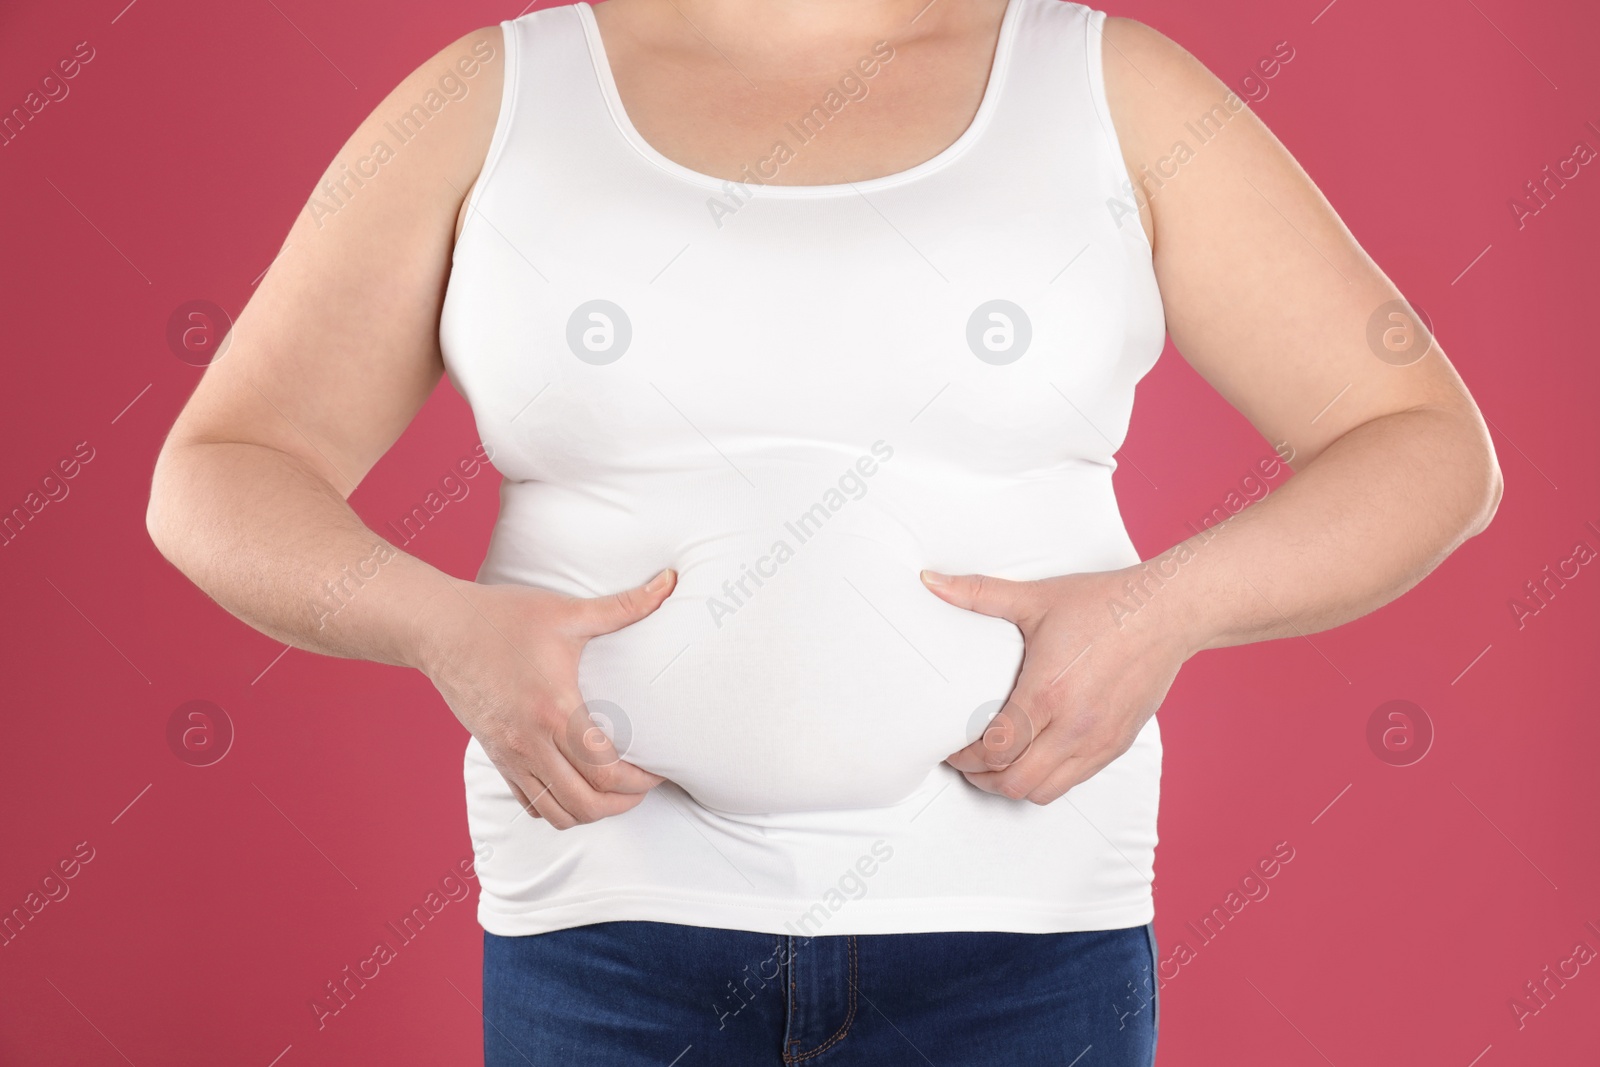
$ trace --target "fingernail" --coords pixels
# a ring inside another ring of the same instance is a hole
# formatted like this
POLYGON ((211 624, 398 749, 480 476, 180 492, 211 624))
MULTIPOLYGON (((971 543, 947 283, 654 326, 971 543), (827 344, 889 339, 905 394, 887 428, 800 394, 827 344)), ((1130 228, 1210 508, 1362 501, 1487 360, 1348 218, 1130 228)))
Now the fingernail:
POLYGON ((929 570, 923 569, 920 575, 923 582, 931 587, 943 587, 949 585, 949 580, 948 576, 929 570))
POLYGON ((672 572, 670 568, 663 570, 651 580, 645 587, 646 591, 652 593, 660 592, 667 587, 671 580, 672 572))

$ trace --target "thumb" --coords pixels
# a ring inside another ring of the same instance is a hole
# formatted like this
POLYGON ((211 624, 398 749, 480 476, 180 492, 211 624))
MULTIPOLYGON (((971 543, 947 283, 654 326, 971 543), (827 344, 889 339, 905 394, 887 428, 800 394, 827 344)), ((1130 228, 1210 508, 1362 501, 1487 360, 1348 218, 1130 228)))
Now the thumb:
POLYGON ((1034 583, 1013 581, 984 575, 951 576, 924 569, 920 574, 925 585, 942 599, 960 608, 1020 623, 1031 614, 1031 593, 1034 583))
POLYGON ((677 573, 669 568, 660 572, 645 584, 602 597, 576 600, 575 628, 580 636, 588 638, 617 631, 639 621, 653 613, 664 601, 676 585, 677 573))

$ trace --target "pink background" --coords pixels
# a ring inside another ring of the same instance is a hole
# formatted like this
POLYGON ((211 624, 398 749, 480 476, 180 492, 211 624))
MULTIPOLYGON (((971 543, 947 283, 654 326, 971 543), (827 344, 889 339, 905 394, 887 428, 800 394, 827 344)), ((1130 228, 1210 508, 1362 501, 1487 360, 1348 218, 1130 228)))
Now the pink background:
MULTIPOLYGON (((182 302, 206 298, 237 314, 339 143, 405 73, 456 35, 521 13, 493 3, 138 0, 34 2, 0 8, 0 109, 8 111, 82 40, 96 57, 0 156, 8 361, 0 510, 9 511, 84 440, 95 456, 0 555, 7 709, 0 783, 0 912, 15 908, 84 840, 94 857, 0 952, 0 1061, 9 1064, 419 1064, 471 1062, 479 1050, 480 941, 470 902, 452 903, 320 1032, 308 1002, 469 854, 459 769, 465 734, 421 675, 289 650, 222 613, 155 553, 142 526, 148 479, 159 442, 199 374, 167 349, 167 318, 182 302), (181 763, 165 736, 174 708, 196 698, 221 705, 237 733, 227 757, 207 768, 181 763)), ((1600 566, 1587 565, 1519 629, 1509 602, 1582 540, 1600 550, 1593 328, 1600 165, 1590 165, 1520 230, 1507 202, 1582 139, 1600 149, 1600 15, 1575 1, 1335 2, 1143 0, 1113 9, 1166 31, 1234 87, 1283 40, 1297 52, 1256 106, 1401 289, 1423 309, 1490 420, 1507 485, 1496 522, 1398 603, 1334 632, 1203 654, 1184 669, 1161 714, 1167 747, 1156 900, 1163 956, 1187 942, 1193 958, 1164 966, 1162 1064, 1482 1064, 1593 1064, 1600 1041, 1600 963, 1586 966, 1519 1027, 1508 1002, 1582 941, 1600 951, 1596 667, 1600 566), (1368 747, 1367 722, 1379 705, 1399 698, 1421 706, 1437 735, 1420 763, 1392 767, 1368 747), (1190 928, 1281 841, 1295 856, 1209 944, 1190 928)), ((1133 538, 1147 557, 1171 545, 1271 451, 1171 350, 1143 386, 1118 481, 1133 538)), ((374 526, 406 513, 476 444, 465 406, 446 386, 353 499, 374 526)), ((495 510, 492 472, 441 513, 410 549, 461 576, 474 573, 495 510)))

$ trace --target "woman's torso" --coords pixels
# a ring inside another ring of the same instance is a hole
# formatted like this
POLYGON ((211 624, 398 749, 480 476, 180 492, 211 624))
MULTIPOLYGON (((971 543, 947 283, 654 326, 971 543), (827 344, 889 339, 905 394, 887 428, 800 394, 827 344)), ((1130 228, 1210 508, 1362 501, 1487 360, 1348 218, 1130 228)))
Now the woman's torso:
MULTIPOLYGON (((440 332, 447 366, 503 476, 502 509, 479 578, 594 596, 633 586, 665 566, 680 571, 676 592, 652 617, 588 645, 579 688, 608 721, 625 758, 672 782, 628 814, 561 834, 519 819, 480 751, 467 753, 473 834, 513 853, 485 866, 485 903, 495 915, 561 901, 621 900, 651 887, 688 899, 703 889, 681 870, 615 875, 599 851, 692 827, 724 857, 750 850, 733 892, 789 902, 837 853, 841 837, 897 835, 902 857, 938 847, 976 857, 980 841, 1021 827, 1088 871, 1079 894, 1131 898, 1149 887, 1094 869, 1152 849, 1159 741, 1152 721, 1132 751, 1071 796, 1106 806, 1091 835, 1066 827, 1072 808, 980 799, 941 759, 976 737, 1015 679, 1023 644, 1013 624, 950 607, 920 585, 920 568, 1025 579, 1135 564, 1110 480, 1138 381, 1157 360, 1165 334, 1147 238, 1122 197, 1126 173, 1105 106, 1096 11, 1055 0, 1011 0, 976 117, 955 142, 924 162, 881 178, 825 185, 737 185, 672 162, 643 138, 626 113, 588 5, 540 11, 508 23, 507 100, 457 248, 440 332), (885 828, 884 813, 949 789, 925 818, 885 828)), ((851 79, 773 135, 795 154, 846 125, 896 59, 866 47, 851 79)), ((937 861, 923 868, 922 894, 977 894, 937 861)), ((650 918, 635 906, 577 905, 565 914, 650 918)), ((1051 875, 1024 858, 1010 874, 1040 882, 1051 875)), ((1063 907, 1096 912, 1095 900, 1066 900, 1063 907)))

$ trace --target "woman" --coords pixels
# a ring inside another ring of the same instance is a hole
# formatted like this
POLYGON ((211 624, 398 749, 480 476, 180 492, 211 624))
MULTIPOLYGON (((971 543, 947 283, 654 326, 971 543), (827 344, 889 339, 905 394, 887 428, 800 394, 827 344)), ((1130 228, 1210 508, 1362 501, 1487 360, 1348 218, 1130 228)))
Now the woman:
POLYGON ((1153 716, 1183 662, 1197 651, 1335 627, 1397 597, 1491 519, 1501 476, 1481 416, 1445 357, 1285 150, 1242 103, 1185 51, 1147 27, 1058 0, 613 0, 537 11, 464 37, 416 70, 352 136, 174 428, 156 470, 148 526, 161 551, 228 610, 296 647, 422 669, 470 733, 464 770, 481 887, 486 1055, 492 1064, 1148 1064, 1157 1032, 1150 894, 1161 744, 1153 716), (1298 476, 1259 504, 1142 563, 1122 527, 1110 481, 1137 385, 1169 334, 1190 363, 1293 462, 1298 476), (503 484, 501 512, 477 582, 454 579, 378 539, 344 502, 446 374, 468 401, 503 484))

